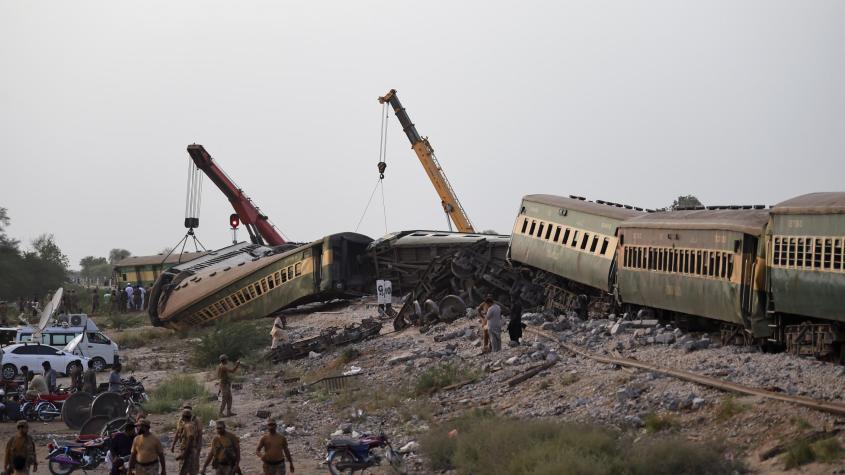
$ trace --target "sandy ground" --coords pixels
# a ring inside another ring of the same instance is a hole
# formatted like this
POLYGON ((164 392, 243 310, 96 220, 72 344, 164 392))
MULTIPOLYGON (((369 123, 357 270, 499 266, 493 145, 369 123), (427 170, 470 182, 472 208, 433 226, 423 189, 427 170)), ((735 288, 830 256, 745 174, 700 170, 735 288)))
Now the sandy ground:
MULTIPOLYGON (((729 448, 726 455, 742 459, 755 473, 793 473, 816 474, 845 473, 843 465, 815 463, 786 472, 780 457, 760 462, 759 454, 777 444, 790 441, 809 430, 845 429, 845 418, 767 400, 748 397, 735 398, 744 410, 730 418, 719 417, 719 409, 728 394, 647 372, 623 370, 564 353, 556 344, 528 334, 520 347, 504 347, 502 353, 481 355, 476 340, 477 322, 464 318, 421 335, 415 328, 396 333, 386 321, 381 336, 356 345, 361 354, 350 362, 340 362, 340 348, 318 356, 276 365, 260 362, 246 370, 239 380, 243 388, 234 392, 235 417, 226 419, 232 431, 242 439, 244 474, 260 473, 259 461, 253 453, 263 429, 256 412, 264 409, 285 424, 296 468, 300 474, 325 473, 325 444, 331 433, 345 425, 359 432, 385 430, 397 448, 418 439, 429 427, 473 407, 486 406, 503 415, 604 424, 638 437, 646 435, 639 420, 651 412, 674 419, 671 436, 702 442, 718 442, 729 448), (478 382, 432 395, 405 399, 391 396, 428 367, 447 362, 470 368, 480 375, 478 382), (317 389, 292 396, 284 395, 294 385, 281 382, 286 378, 299 377, 301 381, 311 381, 348 370, 354 366, 360 368, 359 390, 344 396, 317 389), (538 349, 544 356, 556 350, 560 361, 550 369, 512 388, 505 382, 536 363, 538 349), (433 337, 463 329, 466 335, 437 343, 433 337), (694 398, 703 400, 693 408, 683 402, 694 398)), ((620 348, 624 356, 694 370, 742 382, 776 385, 795 392, 830 399, 841 399, 842 370, 837 366, 780 355, 766 355, 729 347, 713 347, 691 353, 671 346, 629 344, 626 335, 596 337, 595 326, 574 324, 569 341, 584 343, 587 334, 591 351, 602 351, 605 346, 620 348)), ((186 364, 192 341, 173 337, 156 339, 142 348, 122 351, 122 357, 150 391, 166 376, 176 373, 193 374, 215 395, 218 390, 208 371, 201 371, 186 364)), ((371 304, 357 301, 348 307, 323 309, 289 316, 289 334, 295 339, 317 335, 322 328, 354 323, 377 314, 371 304)), ((40 461, 46 456, 46 445, 51 438, 69 438, 75 435, 60 422, 31 424, 40 461)), ((177 415, 150 415, 154 431, 169 445, 177 415)), ((427 473, 422 456, 411 452, 407 461, 412 473, 427 473)), ((12 423, 0 424, 0 437, 6 439, 15 431, 12 423)), ((168 473, 175 473, 176 462, 168 451, 168 473)), ((210 421, 204 421, 206 447, 211 437, 210 421)), ((383 466, 367 473, 393 473, 383 466)), ((257 326, 270 328, 271 320, 264 320, 257 326)), ((38 471, 46 473, 46 463, 38 471)))

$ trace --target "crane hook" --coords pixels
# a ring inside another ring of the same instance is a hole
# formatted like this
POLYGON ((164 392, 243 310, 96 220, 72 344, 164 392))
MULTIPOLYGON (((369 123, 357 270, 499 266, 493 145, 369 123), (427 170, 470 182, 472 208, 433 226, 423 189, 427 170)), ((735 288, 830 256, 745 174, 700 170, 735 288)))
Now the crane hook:
POLYGON ((380 179, 384 179, 384 173, 386 169, 387 165, 385 162, 382 161, 377 164, 380 176, 380 179))

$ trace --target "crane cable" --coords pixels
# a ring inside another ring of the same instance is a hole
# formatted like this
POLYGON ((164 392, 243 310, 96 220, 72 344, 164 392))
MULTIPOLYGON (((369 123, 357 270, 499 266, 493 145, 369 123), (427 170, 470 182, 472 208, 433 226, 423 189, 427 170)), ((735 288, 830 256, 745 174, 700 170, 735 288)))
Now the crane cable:
POLYGON ((386 161, 387 147, 387 127, 389 116, 389 111, 388 104, 384 102, 381 117, 379 152, 379 161, 377 165, 379 173, 379 177, 373 189, 362 214, 354 230, 357 232, 379 187, 381 188, 381 194, 385 232, 386 235, 388 231, 387 220, 386 203, 383 183, 384 175, 387 165, 386 161))

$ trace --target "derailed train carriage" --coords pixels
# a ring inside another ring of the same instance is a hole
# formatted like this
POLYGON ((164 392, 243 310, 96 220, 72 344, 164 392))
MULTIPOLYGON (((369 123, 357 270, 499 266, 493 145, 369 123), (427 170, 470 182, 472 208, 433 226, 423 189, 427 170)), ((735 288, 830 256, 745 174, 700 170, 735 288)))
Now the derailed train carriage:
POLYGON ((614 294, 617 305, 651 308, 665 315, 702 317, 722 322, 722 340, 736 339, 785 347, 789 352, 819 356, 845 355, 845 203, 845 192, 806 194, 783 202, 768 210, 763 207, 717 207, 639 214, 608 223, 606 210, 592 205, 580 206, 571 199, 542 197, 542 206, 532 206, 538 195, 526 196, 515 224, 510 256, 516 265, 523 264, 554 275, 575 289, 580 285, 592 287, 594 296, 614 294), (568 247, 557 236, 558 223, 552 222, 551 235, 547 224, 553 212, 546 207, 560 205, 558 215, 565 216, 576 210, 579 217, 581 238, 572 244, 573 228, 568 247), (605 237, 587 238, 584 234, 599 229, 614 230, 616 237, 610 263, 573 255, 572 250, 588 251, 598 247, 605 237))
POLYGON ((372 270, 365 256, 366 248, 373 239, 357 233, 338 233, 304 245, 286 245, 273 247, 254 244, 242 243, 224 248, 170 269, 159 277, 150 294, 150 315, 153 325, 181 330, 223 319, 237 320, 272 315, 280 310, 310 302, 361 296, 372 292, 372 270))

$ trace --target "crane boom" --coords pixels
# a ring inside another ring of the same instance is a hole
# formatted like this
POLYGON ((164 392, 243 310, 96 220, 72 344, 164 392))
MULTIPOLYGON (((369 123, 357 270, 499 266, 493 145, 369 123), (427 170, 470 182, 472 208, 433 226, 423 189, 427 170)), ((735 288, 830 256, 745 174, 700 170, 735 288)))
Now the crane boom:
POLYGON ((192 144, 186 148, 195 165, 209 177, 228 199, 248 231, 252 242, 256 244, 268 244, 274 246, 285 244, 285 240, 276 230, 269 221, 267 216, 263 214, 247 195, 232 181, 214 161, 202 145, 192 144))
POLYGON ((427 138, 421 137, 398 98, 395 89, 391 89, 385 96, 379 97, 379 103, 388 103, 392 108, 422 165, 440 198, 443 208, 447 215, 454 223, 459 232, 468 233, 475 232, 468 216, 459 201, 455 192, 436 158, 432 147, 427 138))

